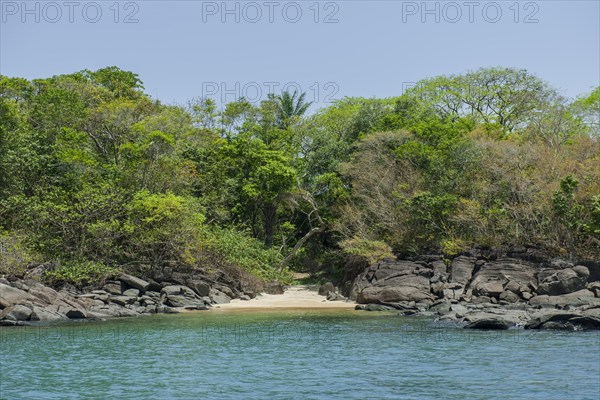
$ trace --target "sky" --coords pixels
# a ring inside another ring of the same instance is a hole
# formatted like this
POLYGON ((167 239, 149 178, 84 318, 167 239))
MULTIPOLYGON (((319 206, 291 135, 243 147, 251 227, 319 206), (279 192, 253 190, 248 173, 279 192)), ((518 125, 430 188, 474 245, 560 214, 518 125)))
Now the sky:
POLYGON ((572 98, 600 85, 600 1, 416 1, 269 1, 74 1, 0 1, 0 74, 31 79, 114 65, 139 74, 147 93, 165 103, 182 104, 194 97, 212 97, 220 104, 244 96, 256 102, 268 93, 299 89, 319 108, 346 96, 379 97, 397 96, 420 79, 439 75, 456 74, 491 66, 503 66, 527 69, 572 98))

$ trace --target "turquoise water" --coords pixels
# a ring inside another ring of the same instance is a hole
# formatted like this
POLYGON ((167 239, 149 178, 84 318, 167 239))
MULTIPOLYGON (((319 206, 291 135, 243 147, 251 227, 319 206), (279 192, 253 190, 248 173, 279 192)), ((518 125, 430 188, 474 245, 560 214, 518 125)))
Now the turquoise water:
POLYGON ((0 398, 5 399, 331 399, 584 399, 596 400, 600 398, 600 336, 598 332, 577 333, 526 331, 476 332, 434 325, 430 320, 385 314, 348 311, 281 311, 277 312, 207 312, 134 318, 94 323, 77 323, 48 327, 0 328, 0 398))

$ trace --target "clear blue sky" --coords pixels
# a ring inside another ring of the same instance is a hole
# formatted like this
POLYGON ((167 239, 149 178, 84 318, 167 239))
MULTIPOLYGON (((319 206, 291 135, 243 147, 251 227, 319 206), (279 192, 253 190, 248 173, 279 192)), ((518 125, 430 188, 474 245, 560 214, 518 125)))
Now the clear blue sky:
POLYGON ((221 1, 148 1, 120 2, 118 16, 113 1, 74 1, 74 6, 65 6, 62 0, 49 5, 44 1, 29 1, 24 11, 21 1, 0 0, 0 71, 3 75, 36 78, 113 65, 139 73, 148 93, 166 103, 183 103, 188 99, 211 92, 220 101, 224 85, 229 91, 226 101, 240 95, 255 96, 257 88, 264 94, 272 87, 279 89, 286 83, 295 82, 317 106, 324 105, 328 99, 346 96, 383 97, 401 94, 404 87, 423 78, 442 74, 459 73, 485 66, 511 66, 530 70, 569 96, 576 96, 600 84, 600 1, 556 1, 518 2, 512 1, 482 2, 427 2, 428 15, 421 2, 385 1, 321 1, 288 1, 226 2, 231 14, 226 14, 221 1))

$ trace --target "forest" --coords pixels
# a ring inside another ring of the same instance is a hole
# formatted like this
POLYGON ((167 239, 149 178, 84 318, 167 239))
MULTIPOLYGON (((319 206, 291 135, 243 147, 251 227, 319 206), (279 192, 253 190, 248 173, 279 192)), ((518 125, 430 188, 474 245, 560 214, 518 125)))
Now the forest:
POLYGON ((394 255, 441 254, 452 257, 473 247, 532 246, 564 259, 599 259, 600 249, 600 86, 572 100, 527 70, 497 67, 425 79, 395 98, 344 98, 316 111, 301 92, 272 94, 256 105, 242 98, 219 108, 211 98, 193 98, 185 106, 164 104, 145 93, 139 75, 114 67, 31 80, 0 75, 0 274, 19 275, 36 264, 51 263, 40 278, 53 284, 91 285, 119 272, 137 273, 170 265, 217 270, 244 271, 259 281, 292 282, 291 271, 311 272, 314 276, 336 277, 349 256, 361 256, 372 262, 394 255))

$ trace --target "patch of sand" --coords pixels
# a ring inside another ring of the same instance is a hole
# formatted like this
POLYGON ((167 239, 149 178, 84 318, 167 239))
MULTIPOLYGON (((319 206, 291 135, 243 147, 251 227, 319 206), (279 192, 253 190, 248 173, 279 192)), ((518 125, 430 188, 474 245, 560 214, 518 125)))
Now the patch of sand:
POLYGON ((262 294, 251 300, 245 300, 235 299, 228 303, 213 306, 211 309, 216 311, 221 310, 246 310, 253 309, 257 310, 276 309, 354 309, 355 303, 351 301, 327 301, 325 297, 320 295, 315 291, 311 290, 305 285, 290 286, 282 295, 278 295, 262 294))

